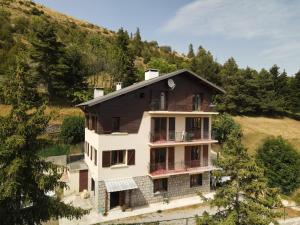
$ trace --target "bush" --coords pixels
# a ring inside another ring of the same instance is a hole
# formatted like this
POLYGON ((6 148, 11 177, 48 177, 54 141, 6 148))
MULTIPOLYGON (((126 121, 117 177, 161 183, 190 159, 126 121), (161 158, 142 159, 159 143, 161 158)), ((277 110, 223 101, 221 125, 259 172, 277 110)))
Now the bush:
POLYGON ((234 132, 238 135, 239 139, 242 135, 242 131, 240 125, 235 122, 232 117, 228 114, 224 113, 219 115, 214 118, 212 126, 212 132, 214 136, 215 139, 218 140, 221 145, 228 139, 229 135, 234 133, 234 132))
POLYGON ((67 116, 64 120, 61 127, 60 136, 63 142, 67 144, 75 144, 84 141, 84 134, 85 122, 83 117, 79 116, 67 116))
POLYGON ((265 140, 265 142, 258 148, 256 158, 258 163, 264 168, 266 177, 267 177, 269 185, 272 187, 277 187, 281 189, 282 193, 287 194, 292 192, 300 186, 300 154, 285 140, 281 137, 276 138, 272 137, 265 140))

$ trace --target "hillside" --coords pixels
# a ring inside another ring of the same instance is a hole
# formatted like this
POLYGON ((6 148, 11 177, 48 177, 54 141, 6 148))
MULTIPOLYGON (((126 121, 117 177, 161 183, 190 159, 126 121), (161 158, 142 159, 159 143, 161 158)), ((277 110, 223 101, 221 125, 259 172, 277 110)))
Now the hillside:
MULTIPOLYGON (((88 76, 89 83, 93 86, 101 86, 109 89, 111 85, 111 77, 115 74, 115 69, 113 64, 114 58, 111 54, 116 50, 115 41, 117 33, 106 28, 81 20, 60 13, 29 0, 0 0, 0 17, 3 10, 5 16, 2 20, 6 22, 0 30, 0 37, 8 38, 5 42, 13 44, 4 48, 4 54, 2 57, 1 44, 0 42, 0 59, 10 55, 9 51, 12 50, 12 56, 15 52, 13 50, 18 44, 22 43, 30 50, 32 49, 31 42, 34 35, 34 31, 37 20, 43 21, 54 26, 57 39, 65 45, 67 51, 74 48, 79 51, 85 65, 85 72, 88 76)), ((137 72, 140 75, 148 67, 147 63, 154 57, 162 59, 168 64, 172 65, 172 69, 176 69, 185 59, 185 57, 172 50, 170 46, 159 46, 156 41, 144 41, 140 39, 140 52, 136 56, 134 61, 137 72)), ((128 34, 130 47, 132 47, 134 40, 134 36, 128 34)), ((0 62, 0 79, 2 74, 1 67, 2 62, 0 62)))
POLYGON ((238 116, 233 119, 242 126, 244 136, 243 141, 245 145, 249 150, 249 151, 253 153, 266 137, 271 136, 281 136, 286 139, 300 152, 300 121, 295 120, 287 118, 278 119, 262 117, 256 117, 238 116))

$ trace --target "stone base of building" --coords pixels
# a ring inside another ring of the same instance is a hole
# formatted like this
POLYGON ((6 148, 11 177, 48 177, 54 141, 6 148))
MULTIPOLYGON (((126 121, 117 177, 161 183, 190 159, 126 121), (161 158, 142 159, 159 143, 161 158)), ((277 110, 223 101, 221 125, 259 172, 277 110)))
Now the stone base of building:
MULTIPOLYGON (((125 205, 130 205, 132 208, 140 206, 144 206, 152 203, 166 201, 188 197, 196 195, 200 192, 210 192, 210 172, 206 172, 202 174, 202 186, 190 187, 190 175, 188 174, 176 175, 168 177, 168 191, 161 193, 154 193, 153 180, 150 176, 145 176, 133 177, 133 178, 139 188, 132 190, 127 190, 125 196, 125 205)), ((98 184, 98 190, 99 194, 98 203, 98 208, 104 212, 106 203, 107 204, 107 209, 110 210, 110 193, 106 193, 106 187, 104 181, 100 181, 98 184)))

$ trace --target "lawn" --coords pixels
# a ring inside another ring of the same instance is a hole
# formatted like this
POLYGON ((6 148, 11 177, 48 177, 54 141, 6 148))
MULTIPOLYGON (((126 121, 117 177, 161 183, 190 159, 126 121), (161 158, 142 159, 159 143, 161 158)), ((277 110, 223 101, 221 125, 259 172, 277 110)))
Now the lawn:
POLYGON ((244 138, 243 136, 243 142, 250 152, 254 153, 257 148, 263 141, 263 140, 269 136, 281 136, 286 139, 300 152, 300 121, 295 120, 287 118, 278 118, 254 117, 238 116, 233 118, 237 122, 242 126, 244 138))

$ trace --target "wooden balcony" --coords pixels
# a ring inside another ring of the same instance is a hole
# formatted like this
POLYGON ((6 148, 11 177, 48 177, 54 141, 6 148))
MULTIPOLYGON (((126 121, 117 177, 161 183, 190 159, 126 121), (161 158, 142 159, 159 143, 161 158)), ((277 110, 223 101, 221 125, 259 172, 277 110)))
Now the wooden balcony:
POLYGON ((214 170, 216 168, 215 167, 211 165, 208 159, 203 159, 202 162, 199 160, 185 161, 181 161, 172 163, 168 162, 158 163, 150 163, 149 166, 149 174, 152 178, 156 178, 167 177, 172 175, 187 174, 200 173, 214 170))

